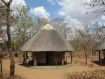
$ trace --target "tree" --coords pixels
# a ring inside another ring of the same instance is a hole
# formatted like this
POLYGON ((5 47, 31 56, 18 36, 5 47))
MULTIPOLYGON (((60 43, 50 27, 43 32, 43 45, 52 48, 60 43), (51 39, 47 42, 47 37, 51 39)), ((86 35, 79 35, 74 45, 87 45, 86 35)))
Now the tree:
POLYGON ((10 15, 10 6, 12 2, 12 0, 10 0, 7 2, 4 0, 0 0, 5 4, 6 8, 6 19, 7 31, 8 43, 7 41, 8 48, 10 55, 10 70, 9 79, 14 79, 15 67, 15 61, 12 49, 11 38, 10 27, 10 23, 9 19, 10 15))
POLYGON ((15 24, 13 28, 15 28, 15 30, 12 34, 14 35, 12 35, 13 49, 18 51, 20 47, 21 46, 29 39, 35 34, 40 30, 38 29, 40 29, 49 22, 48 21, 48 20, 44 18, 35 18, 35 19, 30 16, 29 17, 29 12, 30 8, 25 6, 21 7, 23 8, 17 8, 17 14, 15 15, 16 19, 16 20, 15 24))
MULTIPOLYGON (((5 29, 4 31, 4 27, 6 24, 6 8, 1 2, 0 4, 0 38, 1 38, 3 42, 7 44, 7 41, 5 37, 6 33, 5 29)), ((4 46, 4 45, 3 44, 3 46, 4 46)))
POLYGON ((105 7, 104 9, 105 5, 105 0, 91 0, 86 4, 89 5, 90 9, 93 9, 90 11, 86 13, 104 13, 105 11, 105 7))
POLYGON ((34 29, 33 34, 36 34, 44 25, 48 24, 48 19, 42 18, 36 18, 35 21, 34 25, 34 29))
POLYGON ((56 29, 58 31, 65 37, 63 38, 69 39, 71 34, 71 29, 69 25, 68 26, 68 22, 67 24, 63 19, 56 18, 58 19, 55 19, 51 22, 52 24, 56 29))
POLYGON ((15 42, 15 43, 18 47, 16 48, 20 49, 18 48, 30 38, 28 37, 29 35, 30 28, 33 27, 33 22, 32 18, 28 15, 29 9, 29 8, 24 6, 21 8, 17 8, 16 22, 14 29, 15 27, 15 32, 13 36, 14 37, 12 37, 15 42))
POLYGON ((89 55, 93 56, 92 55, 92 53, 94 49, 94 47, 96 44, 96 40, 94 39, 90 29, 89 28, 87 24, 83 25, 85 26, 84 30, 78 29, 76 32, 76 36, 71 42, 72 44, 76 50, 77 51, 80 53, 81 52, 83 52, 83 55, 85 55, 85 64, 87 64, 87 60, 89 55))
MULTIPOLYGON (((60 32, 63 37, 67 40, 71 40, 71 28, 68 23, 65 22, 64 19, 58 18, 54 19, 51 21, 51 22, 55 29, 59 32, 60 32)), ((65 56, 65 61, 67 64, 67 58, 68 58, 66 53, 65 56)), ((71 60, 71 64, 72 62, 72 53, 70 51, 71 60)))

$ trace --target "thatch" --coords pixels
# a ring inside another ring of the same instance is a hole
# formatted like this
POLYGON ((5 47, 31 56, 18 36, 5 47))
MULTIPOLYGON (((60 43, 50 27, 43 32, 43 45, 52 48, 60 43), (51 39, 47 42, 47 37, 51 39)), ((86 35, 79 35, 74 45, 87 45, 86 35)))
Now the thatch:
POLYGON ((95 50, 99 51, 100 50, 104 50, 105 48, 105 38, 104 40, 97 44, 95 48, 95 50))
POLYGON ((61 36, 58 31, 56 31, 53 27, 48 24, 44 27, 35 35, 28 41, 26 42, 20 50, 23 51, 31 51, 35 52, 48 51, 56 51, 61 52, 74 51, 73 47, 66 41, 66 39, 61 36))

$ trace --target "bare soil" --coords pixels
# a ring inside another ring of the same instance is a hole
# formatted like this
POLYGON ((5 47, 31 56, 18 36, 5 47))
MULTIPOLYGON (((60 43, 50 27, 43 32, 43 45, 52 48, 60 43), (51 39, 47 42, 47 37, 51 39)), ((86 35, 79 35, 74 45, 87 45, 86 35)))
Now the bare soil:
MULTIPOLYGON (((20 65, 19 61, 18 60, 17 58, 16 61, 16 68, 15 72, 16 70, 15 74, 21 76, 22 78, 23 79, 71 79, 69 75, 68 77, 68 74, 72 74, 76 73, 77 75, 77 73, 86 72, 98 71, 105 70, 105 66, 100 66, 96 64, 92 63, 92 67, 90 67, 90 65, 91 63, 89 61, 87 62, 90 63, 90 64, 86 65, 83 64, 84 60, 85 59, 80 59, 76 58, 73 60, 73 64, 71 65, 63 66, 59 67, 61 66, 55 67, 49 67, 51 66, 47 67, 43 67, 45 66, 39 67, 28 67, 20 65)), ((10 63, 9 59, 5 59, 4 61, 3 59, 3 71, 7 73, 8 71, 9 73, 9 63, 10 63)))

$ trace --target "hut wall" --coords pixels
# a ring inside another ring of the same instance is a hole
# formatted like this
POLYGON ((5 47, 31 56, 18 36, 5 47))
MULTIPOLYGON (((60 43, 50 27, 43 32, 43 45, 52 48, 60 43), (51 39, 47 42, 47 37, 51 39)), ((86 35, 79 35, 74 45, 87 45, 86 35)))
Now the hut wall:
POLYGON ((37 55, 37 64, 46 64, 46 52, 38 52, 37 55))
POLYGON ((48 55, 48 60, 47 58, 48 62, 49 65, 62 64, 62 60, 64 59, 64 53, 62 52, 52 52, 50 53, 51 52, 47 53, 48 55))
POLYGON ((65 53, 63 52, 38 52, 37 51, 36 56, 37 65, 59 65, 60 64, 61 66, 63 59, 64 61, 65 55, 64 57, 65 53))

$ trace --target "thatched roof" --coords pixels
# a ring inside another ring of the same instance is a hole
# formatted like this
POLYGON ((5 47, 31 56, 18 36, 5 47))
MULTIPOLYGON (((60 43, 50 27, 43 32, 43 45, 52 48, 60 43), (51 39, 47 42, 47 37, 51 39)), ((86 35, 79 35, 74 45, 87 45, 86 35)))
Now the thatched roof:
POLYGON ((98 50, 96 51, 100 50, 104 50, 105 48, 105 39, 96 45, 95 50, 98 50))
POLYGON ((45 51, 57 51, 59 52, 64 51, 62 52, 66 51, 64 52, 69 51, 74 51, 73 47, 66 41, 66 39, 61 36, 58 31, 57 31, 50 25, 48 24, 46 25, 35 35, 28 41, 26 42, 20 50, 23 51, 32 51, 36 52, 45 51))

